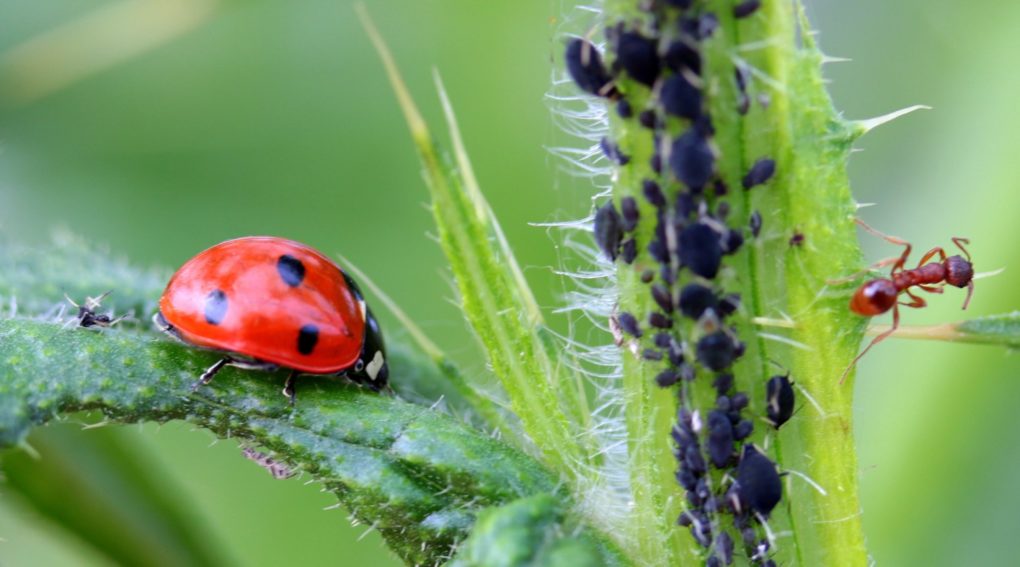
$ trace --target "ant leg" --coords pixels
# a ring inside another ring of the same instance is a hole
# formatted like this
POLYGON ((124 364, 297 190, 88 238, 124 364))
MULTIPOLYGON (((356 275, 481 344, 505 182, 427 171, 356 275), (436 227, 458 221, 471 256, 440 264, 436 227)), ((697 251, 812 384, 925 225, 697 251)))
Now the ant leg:
POLYGON ((891 257, 879 261, 871 265, 867 268, 845 277, 841 278, 825 280, 828 285, 840 285, 858 280, 874 271, 887 266, 892 265, 900 261, 900 257, 891 257))
POLYGON ((937 285, 934 286, 930 285, 919 284, 917 287, 929 293, 938 294, 942 294, 944 290, 942 285, 937 285))
POLYGON ((973 294, 974 289, 974 285, 973 280, 968 282, 968 292, 964 303, 962 307, 963 310, 966 310, 973 294))
POLYGON ((926 253, 917 264, 918 268, 919 267, 927 263, 930 259, 936 255, 939 255, 940 259, 940 262, 944 262, 947 257, 945 250, 941 247, 935 247, 926 253))
POLYGON ((902 268, 910 254, 913 246, 908 242, 900 238, 887 235, 881 232, 867 224, 859 218, 855 218, 855 222, 864 230, 893 244, 901 245, 906 248, 894 266, 891 272, 896 272, 902 268))
POLYGON ((228 364, 233 361, 229 356, 221 359, 208 368, 191 387, 192 393, 202 386, 207 385, 213 378, 219 372, 228 364))
POLYGON ((899 311, 897 304, 893 309, 893 322, 891 328, 874 338, 863 351, 859 353, 846 369, 843 374, 840 380, 840 386, 844 383, 850 371, 854 368, 857 363, 871 348, 895 332, 899 325, 899 311))
POLYGON ((968 261, 971 261, 971 257, 968 250, 964 246, 964 244, 970 244, 969 239, 958 237, 953 237, 952 240, 956 246, 960 248, 964 253, 968 261))
POLYGON ((908 289, 903 292, 911 298, 911 302, 900 302, 900 304, 907 307, 916 308, 922 308, 926 306, 926 301, 922 298, 915 295, 908 289))

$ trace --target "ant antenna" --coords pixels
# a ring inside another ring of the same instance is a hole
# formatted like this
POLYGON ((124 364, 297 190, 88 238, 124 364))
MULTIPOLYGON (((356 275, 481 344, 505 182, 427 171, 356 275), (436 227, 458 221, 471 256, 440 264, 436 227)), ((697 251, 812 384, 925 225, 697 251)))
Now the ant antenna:
POLYGON ((964 244, 969 244, 969 239, 957 237, 953 237, 952 240, 964 253, 968 261, 971 261, 971 256, 968 250, 964 246, 964 244))

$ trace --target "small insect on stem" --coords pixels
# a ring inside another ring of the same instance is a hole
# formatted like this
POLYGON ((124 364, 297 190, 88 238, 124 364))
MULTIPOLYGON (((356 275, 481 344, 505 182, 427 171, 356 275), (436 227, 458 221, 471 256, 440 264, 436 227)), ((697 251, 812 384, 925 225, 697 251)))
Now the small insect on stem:
POLYGON ((101 306, 103 300, 113 292, 110 290, 97 297, 87 297, 83 304, 79 305, 65 293, 65 299, 78 310, 74 320, 78 322, 78 326, 85 328, 96 327, 104 328, 112 326, 126 317, 125 315, 114 319, 110 314, 97 314, 96 312, 101 306))
POLYGON ((859 315, 871 317, 893 310, 893 322, 890 328, 873 339, 869 344, 851 363, 844 372, 840 381, 841 385, 853 367, 870 349, 893 333, 899 326, 899 305, 914 308, 926 307, 926 301, 909 289, 914 287, 929 293, 942 293, 944 284, 969 289, 962 308, 966 309, 972 296, 974 288, 973 279, 974 273, 970 255, 964 245, 969 244, 969 240, 957 237, 951 239, 967 258, 959 255, 949 256, 942 247, 935 247, 925 253, 914 269, 904 268, 913 246, 907 241, 883 234, 857 218, 857 223, 865 230, 890 242, 905 247, 903 253, 897 258, 881 262, 875 266, 892 265, 889 277, 873 279, 864 283, 855 293, 850 303, 850 309, 859 315), (908 302, 898 301, 901 293, 911 298, 908 302), (928 262, 937 256, 939 261, 928 262))

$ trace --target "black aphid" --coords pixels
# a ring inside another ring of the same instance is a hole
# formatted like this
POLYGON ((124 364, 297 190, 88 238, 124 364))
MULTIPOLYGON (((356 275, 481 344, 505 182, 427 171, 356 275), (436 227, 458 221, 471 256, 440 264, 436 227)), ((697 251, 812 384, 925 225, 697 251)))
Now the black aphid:
POLYGON ((761 232, 762 224, 762 217, 759 211, 756 210, 752 212, 750 217, 749 226, 753 237, 757 238, 761 232))
POLYGON ((657 284, 652 286, 651 293, 653 298, 660 308, 666 313, 672 313, 674 309, 672 295, 668 289, 663 284, 657 284))
POLYGON ((629 118, 633 115, 633 111, 631 106, 629 102, 625 99, 621 99, 616 106, 616 112, 620 117, 625 119, 629 118))
POLYGON ((747 394, 743 392, 738 392, 731 397, 731 406, 733 410, 739 411, 743 409, 748 406, 749 402, 749 398, 747 394))
POLYGON ((660 332, 661 333, 656 333, 653 339, 655 345, 660 348, 665 349, 669 348, 672 344, 673 340, 672 336, 668 333, 660 332))
POLYGON ((626 196, 621 199, 621 211, 622 219, 621 228, 626 232, 630 232, 635 229, 640 217, 638 206, 636 200, 630 196, 626 196))
POLYGON ((704 14, 698 19, 697 26, 697 38, 702 41, 711 37, 719 27, 719 22, 718 17, 713 13, 709 12, 704 14))
POLYGON ((715 172, 715 156, 707 140, 699 129, 691 128, 673 142, 669 159, 669 163, 672 171, 678 180, 694 190, 699 190, 705 186, 715 172))
POLYGON ((665 263, 660 266, 660 276, 663 281, 669 285, 672 285, 676 283, 678 276, 678 270, 672 263, 665 263))
POLYGON ((716 197, 720 197, 725 196, 728 192, 728 187, 726 183, 721 179, 716 179, 713 183, 713 187, 714 193, 716 197))
POLYGON ((711 279, 716 276, 721 265, 722 251, 718 233, 704 223, 699 223, 686 227, 678 236, 678 253, 680 262, 694 273, 702 277, 711 279))
POLYGON ((661 67, 656 40, 644 36, 635 32, 624 32, 619 37, 617 43, 617 57, 616 62, 635 80, 648 86, 652 86, 657 78, 661 67))
POLYGON ((744 419, 739 421, 733 427, 733 436, 736 441, 741 441, 749 437, 753 432, 753 422, 749 420, 744 419))
POLYGON ((665 244, 660 240, 653 240, 648 245, 647 249, 652 258, 661 263, 668 264, 669 260, 669 253, 665 244))
POLYGON ((663 359, 663 355, 661 351, 649 348, 647 348, 642 352, 642 356, 645 360, 654 361, 660 361, 663 359))
POLYGON ((641 125, 646 128, 650 129, 654 129, 656 125, 656 113, 652 110, 645 110, 638 114, 638 120, 641 125))
POLYGON ((670 347, 667 352, 669 357, 670 363, 679 369, 682 377, 686 380, 693 379, 693 368, 689 365, 684 364, 685 358, 684 358, 682 346, 675 341, 670 347))
POLYGON ((627 264, 632 264, 635 260, 637 256, 637 248, 636 241, 632 238, 628 238, 622 242, 621 248, 620 259, 627 264))
POLYGON ((795 401, 795 395, 792 384, 787 375, 777 375, 770 378, 766 385, 766 413, 768 419, 777 430, 793 415, 795 401))
POLYGON ((743 178, 742 183, 745 190, 751 189, 753 187, 765 183, 770 180, 775 173, 776 165, 774 159, 764 158, 759 158, 752 166, 748 172, 743 178))
POLYGON ((651 283, 654 279, 655 275, 655 271, 649 268, 644 270, 641 274, 640 278, 643 283, 651 283))
POLYGON ((727 373, 723 373, 717 375, 713 381, 713 387, 715 387, 719 396, 724 396, 732 389, 734 382, 734 375, 727 373))
POLYGON ((643 333, 637 320, 633 315, 627 312, 620 312, 617 317, 617 321, 622 330, 635 338, 641 338, 643 333))
POLYGON ((734 440, 733 435, 732 425, 726 413, 717 409, 708 414, 708 435, 707 448, 711 462, 717 468, 725 468, 732 457, 734 440))
POLYGON ((600 140, 600 147, 607 159, 619 165, 625 165, 629 163, 630 157, 623 154, 618 145, 605 137, 600 140))
POLYGON ((720 317, 727 317, 738 310, 741 302, 739 293, 735 293, 725 295, 716 306, 716 311, 720 317))
POLYGON ((702 474, 707 471, 707 467, 699 447, 697 444, 692 444, 687 447, 683 454, 684 463, 690 471, 696 474, 702 474))
POLYGON ((615 261, 618 255, 623 234, 622 225, 622 220, 611 200, 596 211, 594 222, 594 237, 597 245, 610 260, 615 261))
POLYGON ((717 307, 718 300, 714 292, 709 288, 696 283, 691 283, 684 287, 681 291, 679 299, 679 308, 682 314, 688 317, 696 320, 700 318, 706 309, 717 307))
POLYGON ((677 383, 681 376, 674 370, 670 369, 666 369, 659 373, 655 378, 656 382, 659 386, 664 388, 669 387, 677 383))
POLYGON ((719 395, 716 400, 716 409, 717 409, 723 412, 727 412, 731 411, 731 397, 724 395, 719 395))
POLYGON ((693 0, 664 0, 667 4, 676 8, 683 9, 687 9, 691 7, 693 3, 693 0))
POLYGON ((724 240, 722 241, 724 253, 728 255, 736 253, 743 244, 744 242, 744 236, 740 230, 728 229, 726 233, 724 240))
POLYGON ((702 68, 702 61, 701 56, 697 48, 686 39, 682 38, 671 43, 667 48, 666 53, 662 56, 665 63, 673 72, 678 74, 688 70, 696 75, 700 76, 702 68))
POLYGON ((717 556, 726 565, 730 565, 733 563, 734 545, 733 539, 727 531, 722 531, 717 537, 715 545, 717 556))
POLYGON ((737 89, 738 102, 737 107, 738 113, 742 115, 746 114, 750 108, 750 98, 747 91, 747 85, 750 79, 749 72, 745 66, 738 63, 735 68, 735 78, 737 89))
POLYGON ((789 240, 789 245, 792 247, 801 247, 806 239, 806 236, 797 229, 794 233, 789 240))
POLYGON ((648 318, 649 325, 656 328, 665 329, 672 328, 673 322, 671 318, 659 312, 651 312, 648 318))
POLYGON ((746 444, 737 468, 736 477, 737 492, 741 506, 767 518, 780 500, 782 495, 782 483, 778 472, 773 462, 760 452, 751 444, 746 444))
POLYGON ((646 199, 654 206, 658 208, 664 207, 666 203, 666 198, 659 184, 653 180, 649 179, 644 179, 642 183, 643 193, 646 199))
POLYGON ((735 18, 744 18, 752 14, 760 8, 761 4, 761 0, 745 0, 733 8, 733 14, 735 18))
POLYGON ((737 356, 734 341, 724 331, 718 331, 703 337, 697 342, 696 355, 699 362, 708 369, 715 371, 723 370, 731 366, 737 356))
POLYGON ((689 192, 681 192, 677 194, 674 206, 676 220, 681 226, 686 224, 687 220, 697 211, 697 203, 694 196, 689 192))
POLYGON ((672 115, 689 119, 695 119, 700 115, 702 108, 702 95, 699 89, 695 86, 681 73, 677 73, 665 80, 660 91, 660 100, 665 111, 672 115))
POLYGON ((615 98, 618 94, 610 76, 604 66, 600 55, 594 45, 584 39, 574 38, 568 42, 565 55, 565 60, 568 72, 578 86, 584 91, 599 96, 615 98))

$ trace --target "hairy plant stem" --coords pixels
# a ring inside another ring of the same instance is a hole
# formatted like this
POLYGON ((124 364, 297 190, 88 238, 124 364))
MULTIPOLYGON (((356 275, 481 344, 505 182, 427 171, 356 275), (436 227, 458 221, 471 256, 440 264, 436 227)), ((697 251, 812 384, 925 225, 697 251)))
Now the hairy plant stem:
MULTIPOLYGON (((704 43, 704 87, 714 125, 720 177, 729 185, 730 226, 745 226, 753 209, 761 211, 765 226, 762 235, 726 262, 733 271, 723 276, 726 286, 741 293, 744 305, 735 325, 748 350, 734 369, 739 390, 751 393, 750 415, 764 415, 764 387, 774 359, 789 369, 799 389, 818 403, 818 410, 802 398, 800 412, 777 433, 758 423, 752 440, 769 451, 781 470, 794 471, 785 483, 784 499, 768 521, 773 532, 792 534, 777 541, 776 561, 808 565, 858 565, 866 562, 857 491, 857 466, 851 426, 851 383, 839 385, 839 376, 856 353, 865 325, 846 308, 849 290, 829 290, 825 281, 856 270, 861 260, 853 223, 854 211, 845 168, 851 144, 858 131, 835 114, 821 78, 822 54, 816 49, 799 4, 766 0, 757 14, 745 19, 734 19, 732 2, 717 0, 706 3, 719 20, 718 32, 704 43), (756 159, 775 158, 778 173, 768 186, 743 191, 740 180, 756 159), (768 96, 767 105, 755 99, 747 116, 738 114, 734 68, 739 63, 751 70, 751 96, 768 96), (752 325, 751 317, 790 314, 797 326, 779 343, 752 325), (802 246, 789 244, 795 232, 805 235, 802 246), (814 488, 799 475, 810 477, 821 489, 814 488)), ((633 530, 637 560, 646 564, 694 564, 701 552, 687 532, 674 526, 683 493, 672 476, 675 466, 669 432, 676 419, 676 395, 653 385, 657 367, 628 354, 624 362, 631 477, 635 502, 633 530)), ((643 216, 654 217, 654 210, 639 197, 642 177, 654 177, 646 165, 654 150, 635 121, 612 119, 612 138, 630 158, 629 164, 618 169, 614 197, 636 196, 643 216)), ((654 263, 641 249, 636 263, 619 268, 620 310, 644 314, 656 308, 639 274, 654 263)), ((644 18, 635 1, 609 0, 604 7, 605 25, 644 18)), ((710 409, 714 402, 710 376, 699 376, 691 391, 695 405, 710 409)), ((635 109, 644 107, 644 89, 623 78, 620 86, 635 109)), ((638 226, 638 242, 648 242, 650 225, 638 226)))

